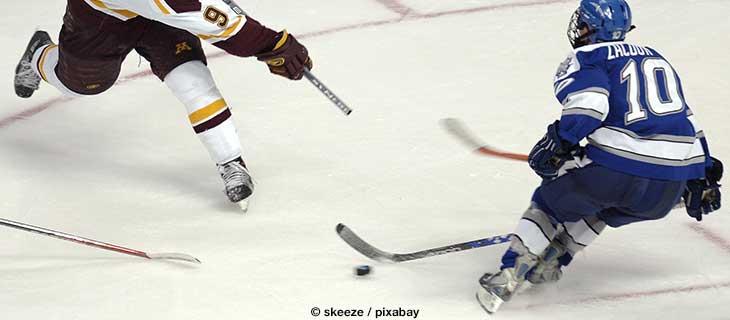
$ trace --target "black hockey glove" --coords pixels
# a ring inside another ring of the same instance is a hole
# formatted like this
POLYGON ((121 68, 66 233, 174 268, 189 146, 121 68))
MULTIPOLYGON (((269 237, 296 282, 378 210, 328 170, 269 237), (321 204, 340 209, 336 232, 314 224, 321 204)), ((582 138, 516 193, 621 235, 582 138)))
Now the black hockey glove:
POLYGON ((557 120, 547 127, 547 132, 543 138, 535 145, 528 156, 528 163, 535 172, 544 179, 551 179, 557 177, 560 167, 568 160, 572 158, 572 152, 578 149, 579 145, 574 145, 562 139, 558 134, 559 124, 559 120, 557 120))
POLYGON ((711 157, 712 162, 712 166, 706 168, 706 179, 696 179, 687 181, 687 185, 683 195, 684 201, 688 215, 694 218, 698 221, 701 221, 704 214, 708 214, 721 208, 721 196, 720 187, 722 186, 717 183, 722 179, 723 170, 723 166, 719 159, 711 157))

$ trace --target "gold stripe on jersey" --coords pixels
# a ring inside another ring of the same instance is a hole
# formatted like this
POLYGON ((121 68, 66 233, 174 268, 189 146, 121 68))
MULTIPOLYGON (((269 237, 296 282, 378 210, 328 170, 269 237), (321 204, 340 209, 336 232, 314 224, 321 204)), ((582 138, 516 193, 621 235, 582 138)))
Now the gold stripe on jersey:
POLYGON ((155 3, 160 10, 164 15, 169 15, 171 12, 163 4, 161 0, 154 0, 155 3))
POLYGON ((37 66, 41 76, 44 81, 48 81, 45 73, 44 68, 45 61, 49 52, 53 49, 59 46, 55 45, 48 45, 48 46, 44 48, 42 52, 37 66))
POLYGON ((196 125, 205 120, 212 117, 217 114, 226 109, 227 109, 227 105, 224 99, 221 98, 206 106, 194 112, 189 115, 189 119, 192 125, 196 125))
POLYGON ((127 19, 129 19, 137 17, 138 15, 132 11, 120 9, 112 9, 110 8, 100 0, 88 0, 88 2, 90 2, 94 5, 101 9, 110 11, 119 15, 127 19))
POLYGON ((214 38, 220 38, 224 39, 228 37, 234 32, 236 31, 243 20, 243 17, 238 17, 235 23, 230 27, 225 30, 221 33, 217 35, 201 35, 203 34, 198 35, 201 39, 206 40, 208 40, 214 38))

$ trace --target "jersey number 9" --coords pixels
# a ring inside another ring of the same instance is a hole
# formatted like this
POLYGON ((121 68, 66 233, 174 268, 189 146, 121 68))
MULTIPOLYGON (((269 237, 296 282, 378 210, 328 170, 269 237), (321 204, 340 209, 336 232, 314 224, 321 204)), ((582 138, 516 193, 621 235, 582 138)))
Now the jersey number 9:
POLYGON ((206 21, 216 24, 220 27, 223 28, 227 26, 229 21, 227 14, 214 7, 210 6, 205 9, 204 13, 204 17, 206 21))

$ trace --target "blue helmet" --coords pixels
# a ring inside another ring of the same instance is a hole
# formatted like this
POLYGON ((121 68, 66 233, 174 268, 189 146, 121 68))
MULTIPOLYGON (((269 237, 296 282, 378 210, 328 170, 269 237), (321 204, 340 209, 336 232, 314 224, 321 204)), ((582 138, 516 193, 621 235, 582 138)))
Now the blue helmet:
POLYGON ((626 34, 634 28, 632 24, 632 16, 630 8, 625 0, 581 0, 580 5, 573 15, 568 30, 568 36, 570 41, 574 48, 593 43, 609 41, 619 41, 624 40, 626 34), (583 31, 587 27, 587 32, 583 31))

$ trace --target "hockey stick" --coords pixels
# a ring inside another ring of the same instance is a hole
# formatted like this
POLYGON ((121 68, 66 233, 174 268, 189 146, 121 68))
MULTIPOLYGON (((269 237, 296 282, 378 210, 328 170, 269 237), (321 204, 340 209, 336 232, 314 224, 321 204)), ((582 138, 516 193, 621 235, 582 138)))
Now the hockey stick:
POLYGON ((528 161, 528 155, 501 151, 493 148, 482 142, 474 135, 469 130, 463 122, 454 118, 447 118, 440 121, 445 130, 456 137, 468 147, 472 149, 476 152, 483 155, 519 161, 528 161))
MULTIPOLYGON (((481 142, 476 136, 472 134, 461 120, 453 118, 445 118, 440 121, 445 130, 452 134, 469 147, 473 148, 475 152, 484 155, 520 161, 528 161, 528 155, 500 151, 489 146, 481 142)), ((683 208, 686 206, 684 202, 680 200, 672 209, 683 208)))
POLYGON ((455 252, 463 251, 483 247, 509 242, 511 234, 507 234, 460 243, 403 254, 386 252, 375 247, 366 242, 356 234, 349 228, 340 222, 336 227, 336 232, 347 244, 360 253, 367 257, 380 262, 396 263, 425 258, 455 252))
MULTIPOLYGON (((353 111, 341 100, 326 86, 316 77, 313 75, 309 69, 305 67, 304 70, 304 76, 323 94, 338 108, 347 116, 353 111)), ((237 4, 232 0, 223 0, 223 2, 230 6, 234 12, 240 15, 248 16, 248 14, 237 4)))
POLYGON ((322 94, 326 97, 338 108, 347 116, 351 114, 352 110, 335 94, 306 68, 304 70, 304 75, 322 94))
POLYGON ((153 260, 175 260, 201 264, 200 260, 187 254, 179 253, 148 253, 128 248, 81 237, 61 232, 31 225, 0 218, 0 225, 43 235, 94 247, 153 260))

